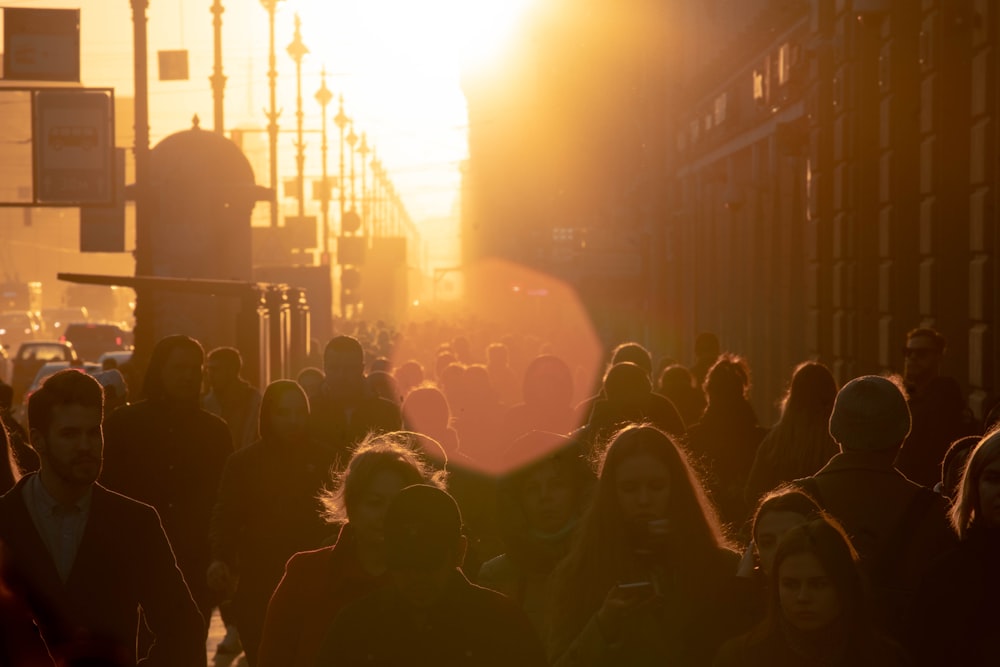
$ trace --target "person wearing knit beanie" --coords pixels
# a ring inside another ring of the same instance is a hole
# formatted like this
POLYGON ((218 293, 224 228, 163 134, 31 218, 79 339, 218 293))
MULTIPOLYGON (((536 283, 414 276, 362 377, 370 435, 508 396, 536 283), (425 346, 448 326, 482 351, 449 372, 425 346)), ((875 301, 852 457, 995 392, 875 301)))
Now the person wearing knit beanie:
POLYGON ((899 384, 886 377, 868 375, 856 378, 845 385, 838 393, 830 419, 830 433, 843 450, 882 451, 899 448, 911 430, 911 417, 906 398, 899 384))

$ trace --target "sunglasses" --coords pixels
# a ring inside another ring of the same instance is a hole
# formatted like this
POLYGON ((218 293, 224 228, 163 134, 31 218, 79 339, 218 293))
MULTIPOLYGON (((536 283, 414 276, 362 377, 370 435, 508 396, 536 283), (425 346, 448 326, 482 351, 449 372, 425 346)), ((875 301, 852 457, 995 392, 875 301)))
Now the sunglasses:
POLYGON ((930 356, 936 352, 933 348, 913 348, 903 347, 903 354, 904 358, 924 359, 930 356))

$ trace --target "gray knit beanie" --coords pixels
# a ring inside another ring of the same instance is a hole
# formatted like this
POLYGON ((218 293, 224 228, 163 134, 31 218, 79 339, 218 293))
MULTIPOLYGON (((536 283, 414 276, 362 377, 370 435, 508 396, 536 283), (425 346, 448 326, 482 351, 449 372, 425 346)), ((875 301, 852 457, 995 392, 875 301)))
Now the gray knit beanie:
POLYGON ((857 378, 846 384, 838 393, 829 424, 830 432, 834 440, 845 449, 871 451, 887 450, 900 446, 911 430, 911 417, 906 398, 897 384, 884 377, 869 375, 857 378))

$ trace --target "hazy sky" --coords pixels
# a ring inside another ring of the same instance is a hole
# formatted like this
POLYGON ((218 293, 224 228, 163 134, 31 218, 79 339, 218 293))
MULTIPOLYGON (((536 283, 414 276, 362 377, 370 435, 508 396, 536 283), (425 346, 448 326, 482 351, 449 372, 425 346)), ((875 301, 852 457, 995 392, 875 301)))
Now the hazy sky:
MULTIPOLYGON (((285 48, 292 41, 295 12, 301 15, 303 40, 310 51, 302 63, 305 128, 319 130, 322 116, 314 95, 320 84, 320 71, 324 64, 328 72, 327 87, 335 94, 344 94, 346 114, 354 119, 357 133, 366 132, 429 246, 430 264, 449 265, 457 259, 459 164, 467 155, 465 102, 459 84, 460 54, 498 44, 526 0, 286 0, 278 4, 276 28, 279 122, 283 131, 295 129, 295 67, 285 48)), ((208 78, 212 72, 212 0, 149 0, 149 71, 152 145, 175 131, 190 128, 192 115, 198 114, 203 128, 212 129, 212 93, 208 78), (184 81, 158 81, 157 51, 188 49, 191 79, 184 81)), ((260 0, 224 0, 223 28, 226 129, 265 127, 268 101, 268 19, 260 0)), ((6 7, 56 7, 81 9, 83 84, 90 86, 111 86, 119 96, 132 96, 132 16, 130 0, 4 0, 6 7)), ((279 141, 279 181, 295 177, 294 135, 283 133, 279 141)), ((268 183, 266 135, 261 134, 256 149, 252 141, 245 144, 259 183, 268 183)), ((319 134, 306 135, 306 178, 319 176, 321 169, 319 134)), ((331 133, 328 171, 335 175, 338 161, 336 127, 328 120, 331 133)), ((294 200, 284 200, 284 210, 294 214, 294 200)), ((266 205, 259 205, 256 214, 266 218, 266 205)), ((328 109, 330 117, 337 112, 335 101, 328 109)))

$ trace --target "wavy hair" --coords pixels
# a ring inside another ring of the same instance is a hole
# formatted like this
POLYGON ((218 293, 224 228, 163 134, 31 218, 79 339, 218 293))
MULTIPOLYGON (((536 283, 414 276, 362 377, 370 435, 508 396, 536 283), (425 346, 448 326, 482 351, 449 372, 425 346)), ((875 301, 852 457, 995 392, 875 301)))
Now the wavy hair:
POLYGON ((951 523, 960 540, 966 539, 970 531, 977 523, 977 518, 980 508, 979 482, 984 469, 1000 457, 1000 427, 995 427, 985 434, 970 454, 960 481, 957 499, 950 511, 951 523))

